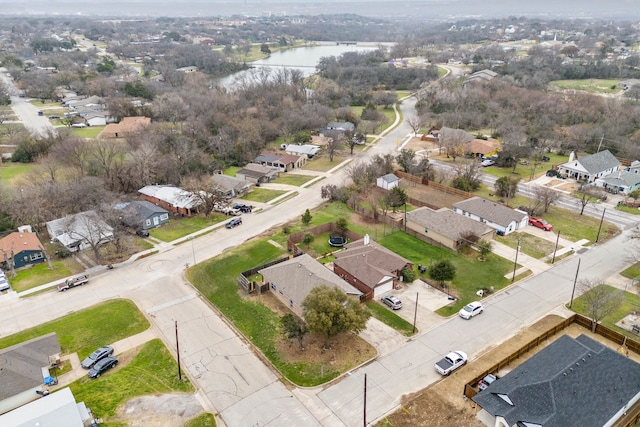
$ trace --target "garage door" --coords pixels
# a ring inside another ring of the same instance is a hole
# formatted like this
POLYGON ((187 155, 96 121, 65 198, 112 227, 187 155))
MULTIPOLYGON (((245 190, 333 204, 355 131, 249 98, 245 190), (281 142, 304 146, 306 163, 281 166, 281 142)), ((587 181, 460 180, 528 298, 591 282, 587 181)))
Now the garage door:
POLYGON ((379 297, 388 292, 393 290, 393 283, 391 280, 391 282, 379 286, 375 288, 374 289, 374 296, 375 298, 379 297))

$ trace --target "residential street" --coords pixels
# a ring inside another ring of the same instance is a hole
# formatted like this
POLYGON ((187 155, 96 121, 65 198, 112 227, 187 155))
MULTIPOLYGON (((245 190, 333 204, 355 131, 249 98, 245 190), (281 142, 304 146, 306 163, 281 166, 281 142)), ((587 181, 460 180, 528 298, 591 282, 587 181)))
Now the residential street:
MULTIPOLYGON (((363 424, 363 376, 367 374, 367 421, 371 422, 397 408, 402 395, 420 390, 439 379, 433 368, 434 362, 449 350, 461 349, 468 353, 471 360, 487 347, 500 343, 522 328, 551 312, 564 313, 562 306, 570 297, 578 259, 581 258, 580 277, 604 279, 614 274, 633 261, 629 255, 637 249, 637 242, 628 240, 634 220, 624 219, 625 232, 605 244, 592 246, 581 253, 484 300, 485 314, 467 322, 455 316, 449 319, 426 315, 420 335, 411 340, 394 340, 398 348, 385 347, 376 361, 348 374, 330 386, 310 389, 288 388, 235 331, 184 279, 185 265, 214 257, 273 227, 300 217, 305 209, 321 204, 320 186, 344 182, 344 171, 340 170, 329 174, 313 188, 296 188, 299 195, 276 206, 267 206, 260 212, 243 215, 243 226, 232 229, 220 228, 182 245, 161 244, 159 253, 138 261, 95 273, 88 285, 62 293, 51 291, 24 298, 0 298, 0 336, 5 336, 112 298, 131 298, 150 319, 153 331, 175 355, 175 321, 178 321, 181 364, 198 390, 198 396, 207 411, 220 414, 219 425, 236 426, 355 426, 363 424)), ((370 150, 361 154, 361 158, 394 151, 411 131, 403 121, 370 150)), ((418 288, 406 291, 424 297, 420 310, 429 310, 426 290, 418 288)), ((400 104, 405 118, 413 113, 413 98, 400 104)))

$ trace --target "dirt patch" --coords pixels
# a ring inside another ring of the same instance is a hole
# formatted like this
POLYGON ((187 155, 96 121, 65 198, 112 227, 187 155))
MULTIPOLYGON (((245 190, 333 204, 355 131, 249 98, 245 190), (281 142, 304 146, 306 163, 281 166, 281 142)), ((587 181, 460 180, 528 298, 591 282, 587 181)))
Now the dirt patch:
MULTIPOLYGON (((357 335, 346 333, 332 339, 330 348, 324 348, 325 340, 324 336, 313 334, 307 334, 304 339, 301 348, 296 340, 290 341, 282 337, 277 340, 276 347, 283 361, 290 363, 307 363, 327 366, 328 369, 344 372, 353 368, 376 356, 376 349, 357 335)), ((290 312, 278 299, 269 292, 261 295, 251 296, 280 316, 290 312)))
POLYGON ((183 425, 190 419, 204 411, 202 407, 194 395, 168 394, 147 396, 131 399, 119 409, 116 417, 110 419, 109 421, 125 422, 127 426, 134 427, 152 426, 159 427, 171 427, 179 425, 183 425))

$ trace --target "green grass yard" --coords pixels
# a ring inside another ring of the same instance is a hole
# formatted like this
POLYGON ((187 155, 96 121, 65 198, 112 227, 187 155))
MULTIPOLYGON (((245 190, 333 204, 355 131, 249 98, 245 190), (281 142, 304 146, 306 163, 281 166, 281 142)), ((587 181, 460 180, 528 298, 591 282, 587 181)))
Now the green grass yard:
POLYGON ((82 267, 71 258, 60 261, 53 261, 54 269, 50 270, 47 262, 43 262, 32 266, 32 267, 16 271, 17 276, 13 278, 9 277, 9 280, 14 291, 20 292, 51 282, 57 281, 74 274, 82 271, 82 267))
POLYGON ((258 202, 262 203, 266 203, 282 195, 287 193, 287 191, 279 190, 273 190, 262 188, 255 188, 250 192, 240 198, 244 200, 258 202))
MULTIPOLYGON (((366 304, 372 314, 372 316, 388 326, 396 330, 405 336, 409 337, 414 335, 413 325, 405 320, 383 305, 375 301, 368 301, 366 304)), ((419 332, 416 327, 416 333, 419 332)))
POLYGON ((202 215, 198 215, 191 217, 181 217, 183 218, 172 217, 169 223, 165 224, 160 227, 149 230, 151 236, 165 242, 170 242, 198 231, 215 224, 223 222, 228 218, 226 215, 218 213, 213 213, 207 218, 202 215))
POLYGON ((286 174, 282 174, 273 182, 280 184, 284 184, 296 186, 301 186, 311 180, 315 178, 314 176, 304 175, 300 175, 288 173, 286 174))
POLYGON ((61 346, 62 352, 67 353, 77 352, 81 361, 95 349, 105 344, 112 343, 144 331, 150 326, 145 317, 130 300, 116 299, 85 309, 0 339, 0 349, 8 347, 52 332, 56 332, 61 346))

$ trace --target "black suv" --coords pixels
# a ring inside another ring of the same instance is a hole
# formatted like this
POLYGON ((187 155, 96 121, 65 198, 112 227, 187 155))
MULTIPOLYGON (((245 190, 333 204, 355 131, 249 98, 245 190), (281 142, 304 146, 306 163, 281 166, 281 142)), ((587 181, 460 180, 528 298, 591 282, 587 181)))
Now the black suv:
POLYGON ((228 229, 234 228, 235 226, 240 225, 242 224, 242 220, 240 217, 236 217, 232 219, 224 226, 228 229))

